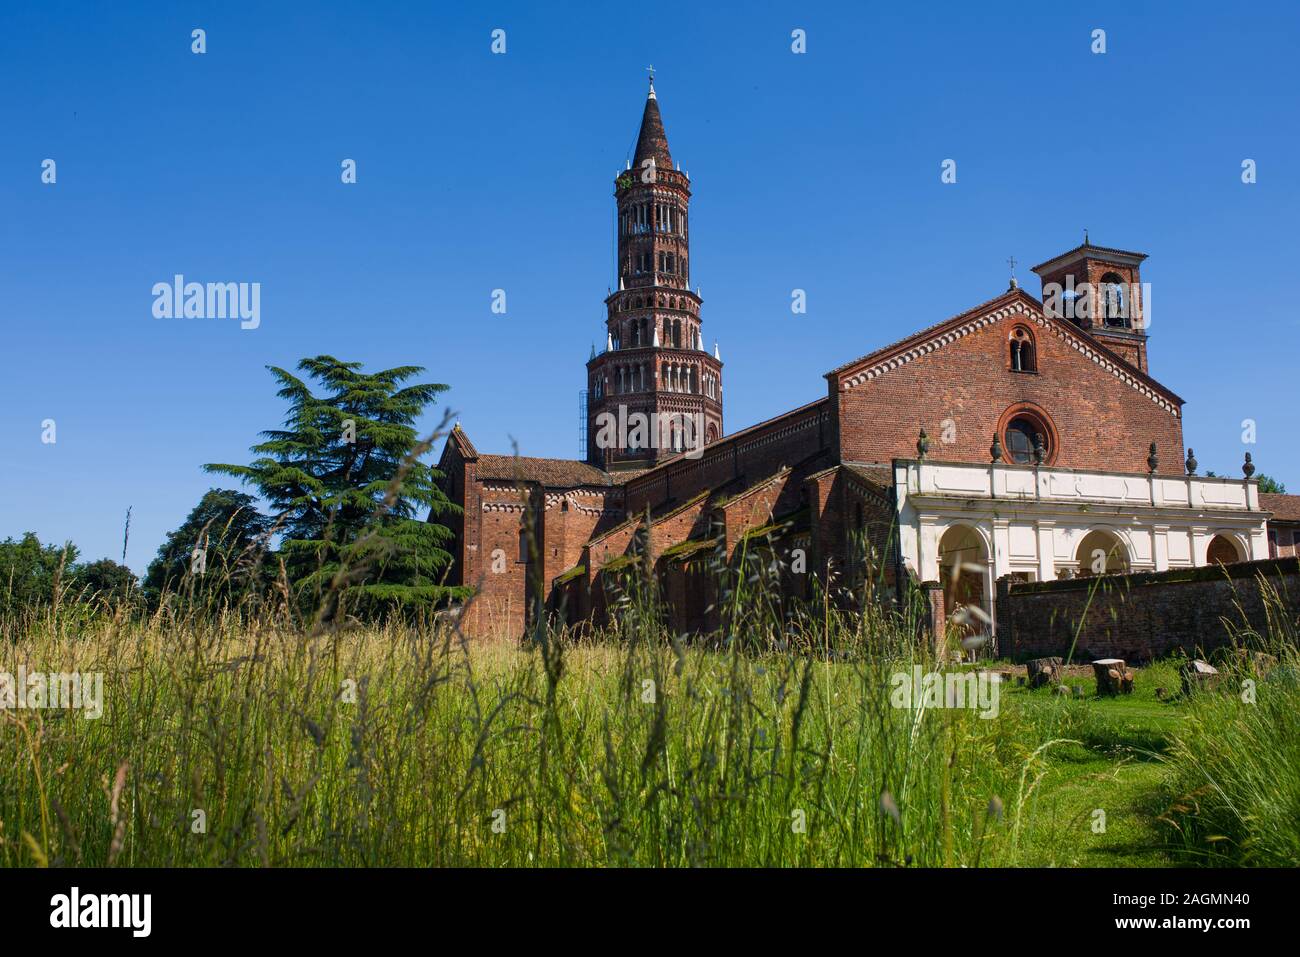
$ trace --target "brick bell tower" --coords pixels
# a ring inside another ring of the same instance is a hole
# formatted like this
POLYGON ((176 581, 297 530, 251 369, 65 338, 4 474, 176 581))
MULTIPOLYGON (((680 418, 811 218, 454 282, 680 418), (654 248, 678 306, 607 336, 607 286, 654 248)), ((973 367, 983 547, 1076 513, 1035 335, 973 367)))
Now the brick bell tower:
POLYGON ((689 177, 673 164, 653 84, 652 73, 633 160, 614 182, 617 211, 617 289, 606 298, 605 349, 588 359, 587 447, 589 463, 605 469, 647 468, 677 453, 717 441, 723 435, 721 360, 716 344, 706 352, 701 331, 700 296, 690 290, 689 223, 689 177))
POLYGON ((1084 244, 1032 268, 1042 281, 1044 309, 1059 317, 1067 319, 1088 332, 1142 372, 1147 373, 1148 288, 1141 282, 1140 267, 1147 254, 1092 245, 1085 232, 1084 244))

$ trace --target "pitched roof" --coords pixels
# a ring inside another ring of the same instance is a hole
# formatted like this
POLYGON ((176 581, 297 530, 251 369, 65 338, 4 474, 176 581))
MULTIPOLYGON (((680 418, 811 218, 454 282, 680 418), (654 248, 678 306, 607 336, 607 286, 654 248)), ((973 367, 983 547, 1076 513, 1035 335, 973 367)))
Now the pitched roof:
MULTIPOLYGON (((822 397, 736 432, 724 436, 705 446, 703 455, 716 454, 717 450, 734 442, 751 437, 758 430, 774 426, 783 420, 793 418, 829 402, 829 397, 822 397)), ((637 473, 638 477, 689 459, 691 452, 678 452, 660 461, 650 468, 637 473)))
POLYGON ((992 309, 1003 301, 1012 299, 1018 293, 1032 299, 1020 289, 1005 292, 964 312, 921 329, 903 338, 881 347, 871 352, 837 366, 823 376, 830 378, 856 365, 882 356, 890 352, 904 347, 926 338, 948 325, 992 309))
POLYGON ((662 169, 672 169, 672 162, 667 139, 652 81, 643 113, 633 165, 634 169, 640 170, 645 159, 653 157, 655 167, 662 169))
POLYGON ((1119 366, 1141 392, 1157 392, 1170 403, 1181 406, 1185 402, 1181 397, 1110 349, 1095 337, 1071 323, 1044 310, 1040 301, 1017 286, 967 311, 935 324, 835 368, 825 374, 825 378, 831 379, 856 366, 874 364, 898 354, 904 362, 916 355, 902 355, 914 349, 919 353, 932 351, 945 343, 928 343, 988 313, 1017 304, 1029 307, 1035 318, 1092 349, 1098 354, 1094 359, 1104 366, 1109 362, 1119 366))
POLYGON ((1096 258, 1105 258, 1107 254, 1117 256, 1135 259, 1141 261, 1147 258, 1147 254, 1113 248, 1097 246, 1086 242, 1074 248, 1055 256, 1030 269, 1036 273, 1045 267, 1074 256, 1080 253, 1090 253, 1097 254, 1096 258))
POLYGON ((1260 493, 1259 497, 1262 508, 1274 513, 1274 520, 1288 522, 1300 522, 1300 495, 1268 493, 1260 493))
POLYGON ((844 467, 865 482, 876 487, 883 492, 887 492, 893 485, 894 479, 892 466, 880 463, 864 463, 847 461, 842 463, 844 467))
POLYGON ((620 486, 639 473, 634 471, 610 473, 580 461, 563 459, 504 455, 481 454, 478 458, 477 476, 481 479, 533 482, 552 488, 569 488, 579 486, 620 486))
POLYGON ((463 457, 467 459, 478 459, 478 452, 458 422, 454 426, 449 436, 449 443, 454 442, 460 451, 463 457))

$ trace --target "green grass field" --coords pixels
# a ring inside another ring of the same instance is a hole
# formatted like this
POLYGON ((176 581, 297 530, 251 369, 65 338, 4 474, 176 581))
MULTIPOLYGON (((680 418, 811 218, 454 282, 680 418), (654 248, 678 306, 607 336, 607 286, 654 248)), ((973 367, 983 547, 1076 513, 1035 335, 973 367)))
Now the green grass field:
POLYGON ((1142 669, 1129 698, 1082 696, 1004 685, 996 718, 971 708, 897 707, 892 676, 937 665, 908 632, 871 616, 830 615, 800 625, 796 641, 755 620, 734 619, 737 638, 712 649, 682 646, 632 604, 611 630, 577 643, 543 631, 526 644, 465 644, 447 627, 358 628, 312 636, 268 622, 94 619, 35 623, 0 653, 0 670, 104 671, 103 717, 91 721, 74 711, 0 710, 0 862, 5 865, 180 866, 1157 866, 1224 863, 1295 864, 1300 820, 1300 747, 1292 721, 1300 699, 1293 651, 1263 680, 1251 705, 1231 690, 1160 701, 1155 689, 1179 689, 1172 663, 1142 669))

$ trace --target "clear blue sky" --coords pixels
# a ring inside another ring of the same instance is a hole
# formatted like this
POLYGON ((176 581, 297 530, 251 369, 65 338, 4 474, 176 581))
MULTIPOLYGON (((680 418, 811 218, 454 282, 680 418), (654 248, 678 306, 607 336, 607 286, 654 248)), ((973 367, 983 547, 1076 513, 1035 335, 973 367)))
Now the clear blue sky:
POLYGON ((1300 15, 1295 4, 810 4, 191 3, 7 3, 0 14, 0 292, 6 356, 0 381, 0 534, 76 541, 86 558, 120 557, 123 514, 134 506, 128 564, 140 571, 209 485, 203 462, 243 461, 259 430, 278 426, 283 411, 265 367, 324 352, 376 366, 424 364, 480 450, 571 457, 578 448, 577 396, 591 344, 602 340, 603 301, 612 271, 612 180, 633 147, 651 61, 674 158, 693 176, 692 281, 702 287, 705 340, 721 342, 728 432, 823 395, 828 368, 1001 293, 1012 254, 1023 286, 1039 292, 1027 267, 1078 244, 1085 226, 1095 243, 1148 252, 1143 278, 1152 283, 1151 372, 1187 400, 1185 434, 1203 467, 1240 475, 1242 419, 1258 421, 1257 465, 1300 491, 1300 455, 1293 423, 1300 342, 1294 303, 1300 178, 1300 15), (178 273, 195 280, 261 282, 261 325, 153 319, 151 286, 178 273), (808 314, 790 313, 791 289, 807 290, 808 314), (340 183, 342 159, 358 161, 358 184, 340 183), (940 184, 940 163, 957 160, 958 184, 940 184), (492 289, 507 290, 508 314, 491 314, 492 289), (207 30, 207 54, 189 52, 194 27, 207 30), (43 159, 57 160, 57 185, 40 183, 43 159), (492 29, 506 29, 507 54, 490 53, 492 29), (1258 183, 1242 185, 1241 161, 1257 161, 1258 183), (41 420, 57 421, 57 444, 41 443, 41 420), (807 30, 807 54, 791 53, 793 29, 807 30), (1093 29, 1106 30, 1107 53, 1090 53, 1093 29))

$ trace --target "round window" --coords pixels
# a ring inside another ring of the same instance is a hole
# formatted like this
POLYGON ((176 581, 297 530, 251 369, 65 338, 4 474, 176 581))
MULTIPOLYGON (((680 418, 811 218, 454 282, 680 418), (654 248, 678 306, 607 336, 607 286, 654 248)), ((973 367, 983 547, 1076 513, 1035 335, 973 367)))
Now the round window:
POLYGON ((1004 438, 1007 457, 1012 462, 1018 464, 1034 464, 1034 450, 1036 442, 1042 442, 1044 449, 1044 460, 1050 455, 1048 440, 1041 425, 1032 419, 1024 416, 1019 416, 1012 419, 1007 425, 1004 438))

